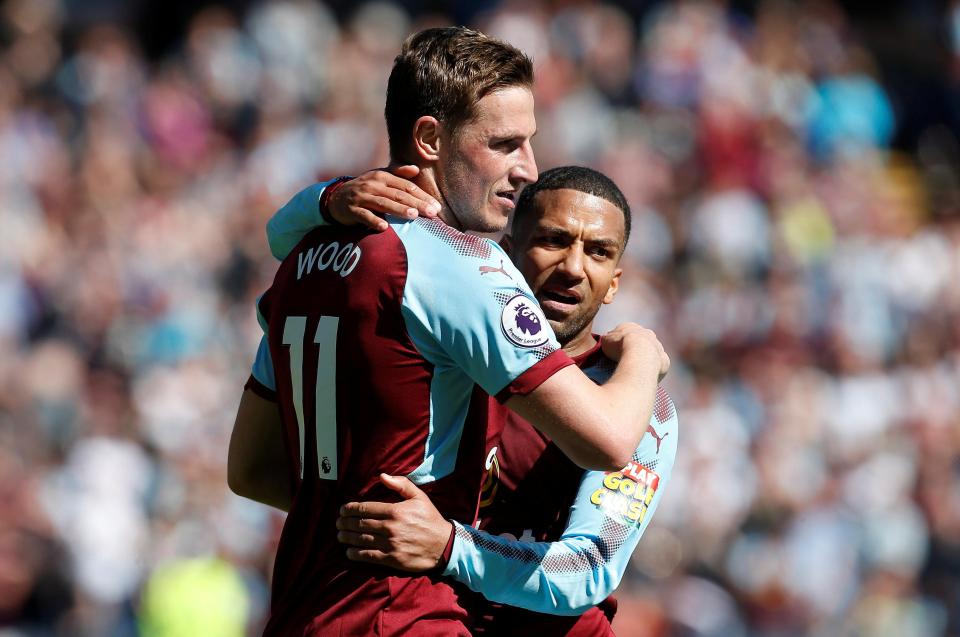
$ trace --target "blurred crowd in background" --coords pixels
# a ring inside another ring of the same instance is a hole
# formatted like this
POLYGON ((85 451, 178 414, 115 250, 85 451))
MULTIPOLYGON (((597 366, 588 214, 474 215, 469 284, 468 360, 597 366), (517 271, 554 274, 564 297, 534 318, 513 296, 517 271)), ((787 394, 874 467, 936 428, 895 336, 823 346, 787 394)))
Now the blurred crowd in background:
MULTIPOLYGON (((912 138, 898 139, 912 96, 893 89, 844 9, 830 1, 768 0, 739 11, 721 2, 650 2, 618 7, 592 2, 490 2, 469 16, 470 24, 524 48, 535 60, 539 133, 534 144, 541 169, 563 164, 590 165, 613 177, 632 203, 634 227, 618 299, 599 314, 601 329, 632 319, 655 329, 675 361, 665 384, 679 407, 682 440, 672 483, 623 580, 616 628, 622 637, 960 636, 960 142, 960 45, 960 2, 929 14, 929 40, 950 55, 936 77, 945 118, 911 118, 912 138)), ((275 209, 309 182, 385 164, 384 89, 393 57, 410 31, 464 19, 462 15, 385 2, 361 3, 347 10, 305 0, 285 0, 197 10, 183 33, 161 52, 147 54, 129 24, 78 19, 87 4, 65 0, 8 0, 0 5, 0 633, 3 637, 259 635, 268 605, 269 575, 282 515, 228 493, 224 465, 232 421, 259 335, 252 307, 277 267, 267 252, 263 225, 275 209)))

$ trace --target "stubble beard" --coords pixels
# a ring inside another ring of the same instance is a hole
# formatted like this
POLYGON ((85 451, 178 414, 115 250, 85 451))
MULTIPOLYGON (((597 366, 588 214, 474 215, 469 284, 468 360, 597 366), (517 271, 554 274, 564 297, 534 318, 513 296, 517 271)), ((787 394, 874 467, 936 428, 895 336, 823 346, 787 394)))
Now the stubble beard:
POLYGON ((462 232, 472 231, 482 233, 494 233, 503 231, 508 221, 508 215, 504 215, 494 211, 489 200, 491 194, 489 190, 483 194, 483 199, 475 202, 466 202, 457 197, 458 193, 471 190, 463 186, 475 178, 469 174, 464 174, 465 170, 459 165, 444 176, 443 185, 438 181, 438 189, 444 200, 445 205, 459 225, 462 232))
POLYGON ((507 217, 499 214, 494 214, 489 208, 488 202, 483 201, 473 207, 469 204, 463 205, 458 201, 453 215, 462 223, 462 231, 472 231, 482 233, 493 233, 503 231, 507 223, 507 217))
POLYGON ((563 322, 547 319, 553 328, 558 341, 562 347, 566 346, 571 340, 581 333, 584 328, 589 325, 593 317, 589 311, 585 310, 576 314, 563 322))

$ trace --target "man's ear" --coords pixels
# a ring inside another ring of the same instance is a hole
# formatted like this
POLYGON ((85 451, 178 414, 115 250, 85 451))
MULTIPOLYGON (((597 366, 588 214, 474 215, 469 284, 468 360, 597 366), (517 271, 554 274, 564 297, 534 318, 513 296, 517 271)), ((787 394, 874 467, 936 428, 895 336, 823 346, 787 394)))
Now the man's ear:
POLYGON ((622 268, 616 268, 607 291, 603 299, 603 303, 606 304, 612 303, 619 288, 619 282, 622 272, 622 268))
POLYGON ((442 124, 435 118, 431 116, 420 116, 413 125, 413 138, 414 152, 416 157, 428 162, 433 162, 439 160, 439 155, 441 140, 442 124))
POLYGON ((511 235, 504 233, 497 244, 505 251, 508 256, 512 256, 513 240, 511 235))

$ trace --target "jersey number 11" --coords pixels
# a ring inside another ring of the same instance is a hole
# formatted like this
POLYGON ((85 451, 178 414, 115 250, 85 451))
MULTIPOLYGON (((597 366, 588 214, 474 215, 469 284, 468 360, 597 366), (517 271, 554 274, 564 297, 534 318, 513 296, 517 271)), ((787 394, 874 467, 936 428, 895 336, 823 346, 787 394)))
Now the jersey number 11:
MULTIPOLYGON (((336 480, 338 475, 337 445, 336 398, 336 348, 339 317, 321 316, 312 342, 319 348, 315 389, 315 427, 318 474, 320 479, 336 480)), ((288 316, 284 325, 283 344, 290 347, 290 368, 294 406, 299 430, 300 478, 304 477, 305 424, 303 394, 303 364, 307 316, 288 316)))

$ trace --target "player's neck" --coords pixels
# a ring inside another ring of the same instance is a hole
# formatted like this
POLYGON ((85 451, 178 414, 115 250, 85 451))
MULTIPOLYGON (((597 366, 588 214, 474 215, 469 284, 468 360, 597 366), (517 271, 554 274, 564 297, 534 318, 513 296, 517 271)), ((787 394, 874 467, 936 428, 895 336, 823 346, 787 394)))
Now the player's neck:
MULTIPOLYGON (((433 168, 426 166, 420 166, 420 172, 410 180, 425 192, 436 199, 441 205, 441 209, 437 217, 446 224, 461 231, 464 231, 459 221, 453 214, 448 205, 446 199, 438 186, 436 176, 433 168)), ((393 168, 401 164, 392 163, 390 167, 393 168)))
POLYGON ((594 347, 597 341, 593 335, 592 322, 568 341, 562 344, 562 350, 571 357, 575 357, 588 351, 594 347))

